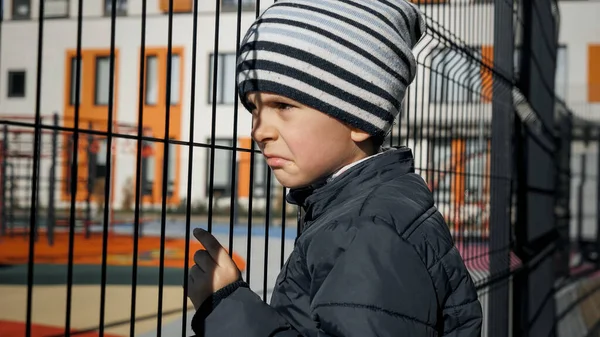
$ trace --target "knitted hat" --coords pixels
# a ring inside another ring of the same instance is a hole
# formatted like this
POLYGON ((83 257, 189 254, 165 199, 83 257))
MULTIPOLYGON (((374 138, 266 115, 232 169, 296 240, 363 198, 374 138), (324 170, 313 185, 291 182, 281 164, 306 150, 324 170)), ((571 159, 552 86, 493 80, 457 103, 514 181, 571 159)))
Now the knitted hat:
POLYGON ((245 95, 253 91, 262 91, 282 95, 318 110, 377 137, 386 136, 400 110, 407 86, 414 80, 417 65, 411 50, 425 31, 425 22, 418 8, 406 0, 279 0, 265 11, 251 26, 243 39, 237 64, 238 93, 245 108, 251 110, 245 95))

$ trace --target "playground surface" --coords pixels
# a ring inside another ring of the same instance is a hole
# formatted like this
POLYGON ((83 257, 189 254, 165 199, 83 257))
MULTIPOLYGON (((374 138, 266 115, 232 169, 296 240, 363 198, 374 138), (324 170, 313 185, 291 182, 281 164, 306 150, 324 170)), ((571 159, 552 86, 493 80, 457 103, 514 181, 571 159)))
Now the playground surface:
MULTIPOLYGON (((131 306, 135 302, 136 310, 134 320, 136 335, 149 336, 156 335, 157 326, 161 224, 156 221, 144 225, 144 235, 138 239, 138 267, 135 274, 136 284, 135 301, 132 296, 133 262, 133 225, 119 225, 108 236, 105 299, 105 336, 130 336, 131 306)), ((55 233, 53 246, 49 245, 45 233, 41 231, 35 245, 34 254, 32 310, 32 336, 55 336, 64 335, 66 310, 69 240, 68 232, 55 233)), ((100 226, 91 228, 92 233, 88 239, 83 233, 75 233, 73 243, 71 326, 73 333, 83 336, 96 336, 100 313, 102 274, 102 230, 100 226)), ((270 289, 262 290, 265 277, 269 286, 273 284, 282 264, 282 247, 286 258, 293 248, 293 240, 285 237, 295 237, 297 229, 287 228, 285 232, 275 226, 267 233, 264 226, 257 225, 248 233, 247 226, 236 226, 233 233, 232 257, 247 279, 246 267, 252 264, 249 280, 252 287, 259 293, 270 293, 270 289), (250 247, 250 256, 246 255, 250 247)), ((25 336, 28 264, 29 256, 29 235, 14 232, 12 237, 6 236, 0 238, 0 297, 2 301, 0 308, 0 337, 25 336)), ((183 295, 184 265, 193 263, 191 257, 185 263, 185 221, 167 223, 164 250, 162 324, 163 328, 181 335, 181 325, 182 313, 192 309, 191 302, 187 301, 185 308, 183 295)), ((229 223, 214 223, 211 231, 225 248, 229 249, 229 223)), ((202 246, 190 235, 190 255, 202 246)), ((196 227, 207 228, 207 223, 193 223, 189 231, 196 227)), ((192 335, 191 329, 186 335, 192 335)))
MULTIPOLYGON (((133 224, 117 225, 108 236, 105 299, 105 336, 129 336, 132 320, 135 328, 135 335, 145 337, 155 336, 159 325, 157 318, 158 311, 160 244, 161 223, 156 221, 144 224, 143 235, 138 242, 138 268, 136 274, 136 297, 132 298, 133 262, 133 224), (136 316, 131 320, 131 302, 135 302, 136 316)), ((68 244, 69 237, 66 233, 55 233, 55 244, 50 247, 44 233, 40 233, 34 252, 32 311, 33 336, 63 336, 66 316, 68 244)), ((264 224, 255 224, 249 232, 246 224, 234 226, 232 234, 232 255, 252 289, 261 297, 269 301, 276 277, 284 261, 293 249, 296 227, 282 228, 275 225, 267 231, 264 224)), ((81 336, 97 336, 101 304, 102 264, 102 227, 91 227, 91 236, 87 239, 82 232, 74 235, 72 276, 71 327, 74 333, 81 336)), ((0 337, 24 336, 25 328, 29 247, 29 237, 22 234, 0 238, 0 296, 3 304, 0 308, 0 337)), ((162 316, 160 328, 164 336, 181 336, 184 328, 186 336, 194 335, 189 325, 193 314, 191 303, 183 297, 184 266, 191 263, 191 258, 186 261, 184 257, 186 225, 184 221, 171 221, 166 224, 165 231, 162 316)), ((489 275, 488 248, 486 243, 474 243, 467 244, 457 243, 461 255, 468 257, 465 262, 475 280, 481 280, 489 275)), ((228 223, 213 223, 211 230, 225 248, 229 249, 230 228, 228 223)), ((201 246, 190 234, 190 255, 201 246)), ((207 228, 206 222, 197 222, 190 225, 190 231, 196 227, 207 228)), ((511 257, 511 266, 518 267, 519 261, 511 257)))

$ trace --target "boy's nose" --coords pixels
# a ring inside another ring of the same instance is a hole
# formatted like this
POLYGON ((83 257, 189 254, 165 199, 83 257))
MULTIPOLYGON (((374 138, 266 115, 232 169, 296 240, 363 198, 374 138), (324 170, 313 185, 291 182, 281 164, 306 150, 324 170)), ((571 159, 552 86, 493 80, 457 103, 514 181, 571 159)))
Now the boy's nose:
POLYGON ((251 135, 254 140, 259 143, 265 143, 277 139, 277 132, 276 128, 268 124, 265 120, 260 118, 256 118, 254 122, 251 135))

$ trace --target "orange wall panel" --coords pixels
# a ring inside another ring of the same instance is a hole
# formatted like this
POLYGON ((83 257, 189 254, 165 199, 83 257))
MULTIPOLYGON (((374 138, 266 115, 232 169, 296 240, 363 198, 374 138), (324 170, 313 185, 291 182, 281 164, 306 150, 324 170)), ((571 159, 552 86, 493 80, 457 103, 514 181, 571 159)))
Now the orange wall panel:
MULTIPOLYGON (((238 189, 238 197, 249 197, 250 195, 249 187, 250 179, 251 157, 251 152, 239 152, 238 189)), ((239 144, 240 148, 246 149, 250 149, 252 141, 250 137, 239 137, 239 144)))
POLYGON ((451 149, 453 165, 452 164, 453 169, 451 170, 454 176, 453 177, 451 187, 453 203, 460 205, 464 203, 465 195, 465 158, 466 160, 465 151, 465 141, 461 139, 454 139, 451 144, 451 149))
POLYGON ((600 103, 600 45, 589 45, 588 48, 588 103, 600 103))
POLYGON ((482 58, 483 64, 481 67, 482 91, 482 102, 491 102, 493 94, 493 74, 491 70, 494 66, 493 58, 494 54, 493 46, 482 46, 482 58))
MULTIPOLYGON (((193 8, 193 1, 191 0, 173 0, 173 12, 191 12, 193 8)), ((168 13, 169 11, 169 1, 171 0, 160 0, 160 10, 163 12, 168 13)))

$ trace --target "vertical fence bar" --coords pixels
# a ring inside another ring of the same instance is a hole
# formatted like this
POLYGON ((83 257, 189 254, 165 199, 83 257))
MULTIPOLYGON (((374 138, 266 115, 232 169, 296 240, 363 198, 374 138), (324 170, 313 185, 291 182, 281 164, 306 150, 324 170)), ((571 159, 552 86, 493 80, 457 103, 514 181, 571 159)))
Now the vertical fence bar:
POLYGON ((251 140, 250 153, 250 161, 249 196, 248 200, 247 231, 246 266, 246 281, 249 285, 251 275, 250 271, 252 258, 251 259, 252 245, 252 240, 253 210, 253 200, 254 192, 253 194, 254 180, 255 156, 255 142, 251 140))
MULTIPOLYGON (((106 303, 108 241, 109 225, 110 219, 109 215, 112 208, 111 202, 112 158, 112 153, 113 129, 113 114, 115 91, 114 85, 115 71, 115 53, 117 0, 111 0, 111 19, 110 42, 109 73, 109 83, 107 121, 106 150, 105 159, 106 167, 106 171, 104 191, 104 203, 102 229, 102 251, 101 274, 101 284, 99 330, 100 337, 104 336, 104 330, 106 303)), ((92 182, 95 183, 95 176, 91 176, 92 182)), ((91 166, 96 167, 95 162, 91 166)), ((99 136, 95 138, 101 139, 99 136)))
POLYGON ((137 140, 136 147, 136 171, 134 217, 133 252, 132 255, 131 301, 130 314, 130 336, 135 336, 136 303, 137 297, 137 280, 138 266, 139 240, 141 231, 140 220, 140 212, 142 205, 142 161, 141 152, 142 154, 143 134, 144 130, 143 126, 144 120, 144 99, 146 56, 146 32, 147 10, 147 0, 142 0, 141 24, 139 61, 140 65, 139 71, 138 98, 137 140))
MULTIPOLYGON (((92 219, 91 200, 92 199, 94 179, 96 173, 97 151, 94 150, 95 136, 89 133, 86 138, 86 150, 87 166, 88 168, 86 185, 85 218, 83 222, 84 226, 85 236, 86 239, 89 239, 91 235, 90 227, 92 219)), ((88 129, 93 131, 94 127, 92 122, 88 122, 88 129)))
MULTIPOLYGON (((196 95, 191 94, 190 101, 190 114, 188 154, 188 179, 186 193, 185 237, 184 257, 184 261, 189 261, 190 251, 190 240, 192 201, 192 185, 194 152, 195 118, 196 95)), ((197 51, 198 23, 198 0, 193 0, 193 18, 192 41, 192 49, 191 74, 190 85, 192 93, 196 92, 197 51)), ((189 270, 186 263, 184 266, 182 309, 182 337, 185 337, 187 333, 188 321, 187 322, 188 304, 187 291, 189 270)))
MULTIPOLYGON (((491 161, 491 173, 492 177, 490 187, 491 191, 490 238, 489 256, 490 264, 490 276, 501 275, 509 270, 510 253, 510 185, 498 177, 505 177, 509 179, 512 165, 511 154, 505 149, 510 148, 512 136, 512 91, 508 89, 500 77, 496 77, 493 83, 492 116, 491 161)), ((513 0, 494 0, 494 67, 500 74, 512 79, 513 69, 513 52, 514 44, 512 31, 513 27, 513 18, 512 14, 513 0)), ((490 293, 489 322, 488 336, 509 337, 509 278, 502 278, 490 293)))
MULTIPOLYGON (((72 295, 74 252, 75 226, 76 222, 76 207, 78 183, 79 141, 80 117, 80 110, 81 94, 80 90, 75 90, 74 115, 74 124, 73 145, 72 149, 73 153, 73 160, 71 164, 70 206, 69 217, 68 259, 67 272, 67 293, 66 304, 65 335, 70 335, 71 325, 72 295)), ((78 0, 78 6, 77 23, 76 82, 75 88, 80 88, 82 77, 82 40, 83 18, 83 0, 78 0)), ((43 17, 43 11, 40 11, 40 16, 43 17)))
POLYGON ((263 266, 264 270, 263 277, 263 301, 267 302, 267 297, 268 285, 267 281, 269 260, 269 229, 271 222, 271 209, 272 175, 270 170, 267 170, 266 183, 266 196, 265 219, 265 230, 264 241, 265 239, 264 248, 264 257, 263 266))
MULTIPOLYGON (((232 152, 231 182, 230 205, 230 209, 229 240, 228 244, 230 257, 233 256, 233 244, 234 226, 237 225, 239 204, 238 187, 238 165, 237 161, 238 127, 238 96, 234 85, 234 92, 229 94, 233 94, 234 98, 233 111, 233 132, 232 141, 233 145, 232 152)), ((237 60, 239 53, 241 34, 242 0, 237 0, 236 23, 236 35, 235 42, 236 50, 235 55, 237 60)), ((237 77, 236 72, 234 72, 233 80, 235 84, 237 77)))
POLYGON ((42 86, 42 76, 43 64, 42 60, 43 50, 44 28, 44 0, 39 5, 37 59, 36 90, 35 123, 35 129, 33 149, 33 163, 32 174, 31 197, 29 226, 30 230, 29 239, 28 264, 27 273, 27 294, 26 317, 26 336, 31 336, 32 330, 33 288, 34 284, 34 258, 36 233, 37 198, 40 152, 39 148, 40 144, 39 140, 41 135, 41 114, 42 104, 41 100, 42 86))
POLYGON ((214 27, 215 31, 214 35, 212 83, 208 85, 212 85, 212 108, 211 131, 210 149, 209 180, 209 195, 208 218, 207 231, 212 233, 214 198, 214 181, 215 159, 216 144, 215 143, 216 124, 217 96, 218 77, 219 52, 219 44, 221 9, 221 0, 215 0, 215 23, 214 27))
POLYGON ((170 129, 171 101, 172 57, 173 33, 173 0, 169 0, 168 26, 167 59, 166 82, 165 117, 165 128, 164 128, 162 181, 161 220, 159 274, 159 281, 157 321, 157 336, 160 337, 162 334, 162 319, 163 301, 164 279, 165 257, 165 249, 167 200, 169 160, 169 153, 171 150, 170 129))
POLYGON ((586 165, 587 166, 586 160, 587 154, 587 146, 586 151, 580 154, 580 170, 579 174, 580 178, 577 194, 577 239, 577 243, 580 250, 584 249, 583 238, 582 234, 583 232, 584 202, 584 193, 586 181, 587 173, 586 165))

